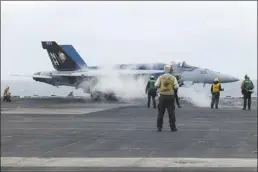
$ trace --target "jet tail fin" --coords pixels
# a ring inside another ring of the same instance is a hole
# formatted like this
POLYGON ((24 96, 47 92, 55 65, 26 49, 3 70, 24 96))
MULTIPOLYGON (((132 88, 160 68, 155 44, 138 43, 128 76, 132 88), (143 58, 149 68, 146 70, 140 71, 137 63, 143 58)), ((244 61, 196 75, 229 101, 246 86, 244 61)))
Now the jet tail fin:
POLYGON ((70 51, 65 51, 63 47, 58 45, 55 41, 42 41, 42 48, 46 50, 47 50, 49 56, 53 66, 56 70, 61 71, 71 71, 80 70, 81 68, 77 63, 76 59, 75 61, 72 54, 67 52, 69 52, 70 51))
POLYGON ((86 68, 87 68, 87 64, 85 62, 76 50, 72 45, 60 45, 65 52, 72 58, 81 69, 86 68))

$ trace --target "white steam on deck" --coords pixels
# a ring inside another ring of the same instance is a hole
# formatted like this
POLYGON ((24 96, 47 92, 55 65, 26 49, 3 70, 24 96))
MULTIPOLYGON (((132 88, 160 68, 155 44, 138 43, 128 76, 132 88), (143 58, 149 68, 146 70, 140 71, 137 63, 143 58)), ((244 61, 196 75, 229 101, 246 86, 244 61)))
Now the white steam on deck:
MULTIPOLYGON (((132 76, 120 75, 118 70, 114 68, 114 65, 106 65, 101 67, 103 69, 99 69, 101 76, 97 77, 98 82, 95 86, 91 88, 91 92, 98 91, 108 93, 113 93, 118 97, 123 100, 129 100, 134 99, 147 98, 147 95, 145 93, 145 88, 147 83, 148 77, 140 77, 136 78, 132 76)), ((195 89, 195 88, 191 86, 186 86, 188 87, 180 87, 179 90, 179 96, 185 98, 191 103, 198 107, 209 107, 210 105, 210 95, 209 95, 205 92, 201 90, 195 89)), ((90 86, 89 82, 85 81, 80 84, 80 87, 84 89, 85 90, 89 90, 90 86)), ((130 68, 134 68, 133 63, 130 67, 130 68)), ((150 67, 152 67, 151 64, 150 67)))
MULTIPOLYGON (((111 92, 122 99, 125 99, 144 98, 146 94, 145 95, 145 91, 146 83, 147 83, 146 78, 142 77, 136 78, 131 75, 122 75, 118 72, 120 71, 116 69, 115 70, 113 65, 105 65, 107 66, 103 66, 103 68, 99 70, 101 74, 100 76, 96 77, 98 81, 96 85, 91 89, 92 92, 97 91, 108 93, 111 92)), ((84 89, 89 89, 90 84, 86 81, 85 81, 79 85, 84 89)))

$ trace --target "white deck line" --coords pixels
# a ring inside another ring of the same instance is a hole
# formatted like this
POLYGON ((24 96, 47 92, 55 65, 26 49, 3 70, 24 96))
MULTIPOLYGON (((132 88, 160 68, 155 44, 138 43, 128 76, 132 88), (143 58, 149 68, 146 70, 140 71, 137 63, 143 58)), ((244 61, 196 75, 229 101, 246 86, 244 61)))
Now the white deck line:
POLYGON ((155 167, 213 167, 253 167, 257 168, 257 158, 143 158, 145 157, 133 158, 102 158, 46 158, 28 157, 30 158, 24 157, 1 157, 1 164, 3 168, 8 166, 15 167, 21 167, 19 166, 28 167, 42 166, 47 167, 155 167))

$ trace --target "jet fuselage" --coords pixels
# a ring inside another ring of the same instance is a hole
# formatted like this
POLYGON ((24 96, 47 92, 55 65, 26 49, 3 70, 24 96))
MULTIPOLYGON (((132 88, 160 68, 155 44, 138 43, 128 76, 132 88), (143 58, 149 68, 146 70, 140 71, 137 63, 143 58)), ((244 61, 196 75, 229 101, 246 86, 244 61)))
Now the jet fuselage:
MULTIPOLYGON (((188 65, 184 62, 183 63, 173 64, 173 74, 180 74, 181 78, 181 82, 188 81, 192 82, 193 84, 196 83, 210 84, 214 82, 214 79, 218 77, 221 83, 226 83, 235 82, 239 80, 234 77, 207 69, 205 69, 188 65)), ((83 81, 87 81, 91 82, 94 77, 84 76, 53 76, 47 79, 45 78, 32 78, 36 81, 41 82, 55 86, 71 86, 76 88, 80 88, 79 84, 83 81)), ((148 77, 152 75, 156 78, 164 73, 161 72, 155 73, 155 71, 163 71, 166 64, 164 63, 157 63, 155 64, 148 63, 144 64, 125 64, 115 65, 113 69, 120 70, 125 70, 127 69, 140 71, 147 70, 151 72, 147 75, 142 75, 148 79, 148 77)), ((50 76, 54 73, 57 74, 72 73, 65 71, 51 71, 47 72, 38 72, 34 75, 39 75, 50 76)), ((85 70, 81 70, 78 72, 95 71, 100 71, 104 68, 96 66, 90 66, 85 70)), ((109 74, 104 71, 105 75, 109 74)), ((141 74, 138 74, 138 78, 139 76, 141 74)))

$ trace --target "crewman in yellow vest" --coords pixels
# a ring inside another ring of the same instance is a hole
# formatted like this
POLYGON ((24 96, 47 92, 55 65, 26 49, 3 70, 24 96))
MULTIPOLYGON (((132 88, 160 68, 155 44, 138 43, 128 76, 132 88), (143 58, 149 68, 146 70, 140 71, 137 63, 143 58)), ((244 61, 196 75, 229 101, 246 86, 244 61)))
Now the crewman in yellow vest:
POLYGON ((211 92, 212 96, 211 107, 212 108, 214 107, 214 103, 215 104, 215 108, 218 109, 219 100, 220 96, 220 91, 225 91, 223 90, 225 89, 221 88, 221 84, 219 83, 219 79, 217 78, 215 78, 214 82, 211 86, 211 92))
POLYGON ((178 88, 178 82, 176 78, 171 74, 173 72, 172 65, 166 65, 164 68, 165 72, 166 73, 160 76, 159 76, 155 84, 156 87, 159 88, 159 100, 158 111, 157 124, 157 128, 158 132, 162 131, 163 122, 164 114, 166 109, 168 110, 169 118, 169 122, 171 130, 171 132, 173 132, 177 131, 176 124, 175 125, 176 120, 175 113, 174 92, 174 90, 178 88))

